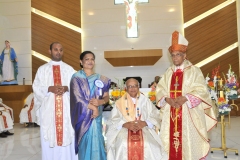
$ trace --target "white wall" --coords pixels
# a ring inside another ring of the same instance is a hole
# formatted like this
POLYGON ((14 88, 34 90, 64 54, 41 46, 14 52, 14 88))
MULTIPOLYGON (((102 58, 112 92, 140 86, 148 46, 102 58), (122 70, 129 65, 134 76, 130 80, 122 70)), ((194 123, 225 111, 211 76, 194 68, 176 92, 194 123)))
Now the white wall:
POLYGON ((19 70, 18 77, 17 77, 19 85, 22 85, 23 81, 22 83, 23 78, 25 78, 25 84, 32 84, 32 71, 31 48, 31 0, 0 0, 0 48, 1 52, 4 49, 5 45, 4 41, 8 39, 11 43, 11 47, 13 47, 17 54, 18 60, 19 70))
POLYGON ((167 49, 169 46, 171 33, 176 30, 182 32, 183 30, 182 7, 181 0, 149 0, 149 3, 139 4, 138 7, 139 12, 138 14, 139 38, 126 38, 125 5, 114 5, 114 0, 82 0, 82 27, 83 31, 82 38, 82 42, 83 50, 92 50, 96 55, 96 72, 104 75, 112 79, 112 81, 116 81, 115 77, 121 79, 130 76, 140 76, 143 78, 142 87, 148 87, 148 84, 152 82, 155 76, 163 74, 165 70, 169 67, 171 63, 167 49), (128 50, 132 48, 137 50, 144 49, 163 49, 163 56, 154 66, 126 67, 113 67, 109 62, 104 59, 104 51, 111 50, 128 50), (173 12, 169 12, 170 8, 174 10, 173 12), (91 13, 94 15, 89 15, 91 13))

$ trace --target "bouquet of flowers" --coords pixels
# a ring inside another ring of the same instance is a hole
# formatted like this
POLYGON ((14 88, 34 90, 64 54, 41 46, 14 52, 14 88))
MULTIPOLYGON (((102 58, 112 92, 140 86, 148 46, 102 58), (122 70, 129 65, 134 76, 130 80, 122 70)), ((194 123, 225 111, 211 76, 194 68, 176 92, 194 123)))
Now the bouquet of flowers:
POLYGON ((110 94, 110 103, 111 105, 115 104, 116 101, 123 96, 126 92, 125 90, 121 90, 121 89, 117 87, 113 89, 110 94))
POLYGON ((213 69, 212 72, 212 77, 211 78, 213 79, 217 77, 219 77, 219 75, 220 65, 219 65, 213 69))
POLYGON ((221 97, 218 99, 218 103, 217 103, 219 111, 219 114, 227 114, 231 111, 231 107, 226 101, 223 97, 221 97))
POLYGON ((209 89, 214 90, 215 89, 213 81, 208 81, 208 85, 209 89))
POLYGON ((227 77, 227 80, 225 77, 226 84, 225 82, 224 90, 225 88, 225 93, 228 95, 229 99, 236 99, 238 98, 237 94, 237 90, 239 86, 239 83, 238 83, 236 74, 231 70, 231 65, 229 65, 229 69, 227 75, 226 73, 227 77))
POLYGON ((149 99, 151 100, 154 105, 156 105, 156 91, 155 90, 151 90, 148 94, 149 99))
MULTIPOLYGON (((216 91, 215 84, 216 82, 215 81, 211 81, 208 75, 207 74, 206 78, 205 78, 209 93, 210 93, 212 99, 216 100, 217 103, 217 95, 215 89, 216 91)), ((216 77, 215 75, 214 77, 216 77)))

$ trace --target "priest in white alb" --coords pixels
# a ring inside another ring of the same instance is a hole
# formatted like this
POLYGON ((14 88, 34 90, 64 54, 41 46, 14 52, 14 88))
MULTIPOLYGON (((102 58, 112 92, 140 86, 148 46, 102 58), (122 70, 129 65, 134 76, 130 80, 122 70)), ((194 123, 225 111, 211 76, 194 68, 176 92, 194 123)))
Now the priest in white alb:
POLYGON ((107 139, 107 159, 112 160, 167 160, 167 155, 162 149, 162 144, 160 139, 155 130, 155 127, 160 128, 160 117, 159 112, 149 99, 139 92, 139 82, 135 79, 131 78, 126 81, 126 93, 118 100, 116 102, 111 112, 111 115, 107 123, 107 131, 106 135, 107 139))
POLYGON ((14 123, 14 118, 13 109, 8 106, 4 104, 2 98, 0 98, 0 104, 5 110, 5 111, 9 113, 12 120, 14 123))
POLYGON ((33 84, 34 98, 34 102, 37 118, 38 116, 38 123, 40 126, 41 141, 42 155, 42 160, 73 160, 77 159, 77 155, 75 155, 74 144, 74 131, 72 127, 70 115, 70 105, 69 88, 70 80, 72 76, 75 72, 73 68, 62 61, 63 52, 63 48, 61 44, 57 42, 53 42, 50 46, 49 52, 52 58, 50 62, 40 66, 37 72, 33 84))
POLYGON ((12 109, 6 105, 2 103, 2 99, 0 97, 0 137, 2 138, 6 138, 6 137, 14 134, 15 133, 10 133, 9 130, 13 129, 13 118, 12 120, 10 113, 8 112, 10 111, 6 109, 8 108, 12 109))
POLYGON ((22 107, 22 109, 19 116, 20 118, 20 123, 22 124, 26 123, 28 125, 26 125, 27 127, 31 126, 31 124, 37 123, 37 119, 35 110, 34 105, 34 95, 32 92, 26 99, 25 104, 23 109, 22 107))
POLYGON ((169 155, 168 160, 205 160, 210 148, 210 146, 207 132, 217 123, 213 109, 211 105, 212 103, 210 95, 205 82, 205 79, 200 69, 192 64, 191 62, 186 59, 186 54, 188 42, 179 32, 175 31, 172 35, 171 40, 171 46, 168 48, 173 62, 173 66, 169 67, 159 82, 156 89, 156 95, 157 105, 161 107, 160 111, 161 119, 160 137, 162 141, 165 150, 169 155))

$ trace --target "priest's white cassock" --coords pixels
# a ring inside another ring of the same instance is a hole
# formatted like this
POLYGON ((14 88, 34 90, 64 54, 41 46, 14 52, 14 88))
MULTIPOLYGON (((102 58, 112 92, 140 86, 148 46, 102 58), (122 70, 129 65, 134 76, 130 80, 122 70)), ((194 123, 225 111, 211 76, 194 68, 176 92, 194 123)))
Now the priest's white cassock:
POLYGON ((0 98, 0 106, 3 106, 4 110, 9 113, 12 120, 13 123, 14 121, 13 109, 4 104, 2 98, 0 98))
POLYGON ((74 131, 72 127, 70 115, 70 101, 69 92, 65 92, 62 97, 62 109, 61 113, 62 127, 60 127, 61 133, 57 134, 56 129, 56 125, 55 114, 58 113, 55 109, 55 94, 48 92, 48 86, 54 86, 54 80, 53 75, 58 74, 54 77, 60 78, 62 86, 69 86, 71 78, 75 71, 72 67, 61 61, 59 62, 51 61, 43 65, 38 69, 33 85, 34 97, 34 103, 36 112, 37 120, 37 124, 40 125, 41 140, 42 154, 42 160, 64 160, 69 159, 73 160, 77 159, 74 150, 74 131), (58 145, 57 135, 62 135, 62 142, 61 146, 58 145))
POLYGON ((0 133, 7 131, 11 129, 13 129, 13 121, 11 117, 11 116, 8 111, 5 110, 5 108, 0 106, 0 133))
POLYGON ((23 109, 22 107, 22 109, 19 116, 20 118, 20 122, 21 124, 28 123, 36 123, 37 121, 37 120, 34 104, 34 98, 33 100, 34 95, 32 92, 26 99, 26 101, 24 107, 23 109))
MULTIPOLYGON (((135 105, 136 118, 137 114, 136 108, 139 108, 141 115, 140 121, 150 122, 150 124, 154 126, 150 129, 149 125, 143 128, 142 127, 143 139, 144 160, 166 160, 167 158, 166 152, 163 151, 161 141, 155 130, 155 127, 160 128, 160 121, 159 116, 160 118, 159 112, 149 99, 141 93, 135 105)), ((107 139, 107 159, 112 160, 128 160, 128 129, 122 127, 123 124, 129 121, 135 121, 132 119, 126 118, 124 111, 120 111, 119 107, 117 107, 118 103, 116 102, 112 109, 110 118, 107 122, 107 131, 106 135, 107 139)))

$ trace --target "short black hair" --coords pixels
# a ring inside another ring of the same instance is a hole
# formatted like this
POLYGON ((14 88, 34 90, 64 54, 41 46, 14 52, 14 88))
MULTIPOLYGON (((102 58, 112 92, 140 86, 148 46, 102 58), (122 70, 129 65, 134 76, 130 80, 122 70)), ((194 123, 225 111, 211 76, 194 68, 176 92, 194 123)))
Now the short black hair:
POLYGON ((51 51, 54 44, 61 44, 58 42, 54 42, 50 44, 50 49, 51 51))
MULTIPOLYGON (((82 59, 84 58, 86 54, 92 54, 95 60, 95 54, 93 52, 89 51, 85 51, 81 53, 80 56, 80 60, 84 60, 82 59)), ((80 67, 83 68, 83 67, 80 62, 80 67)))

